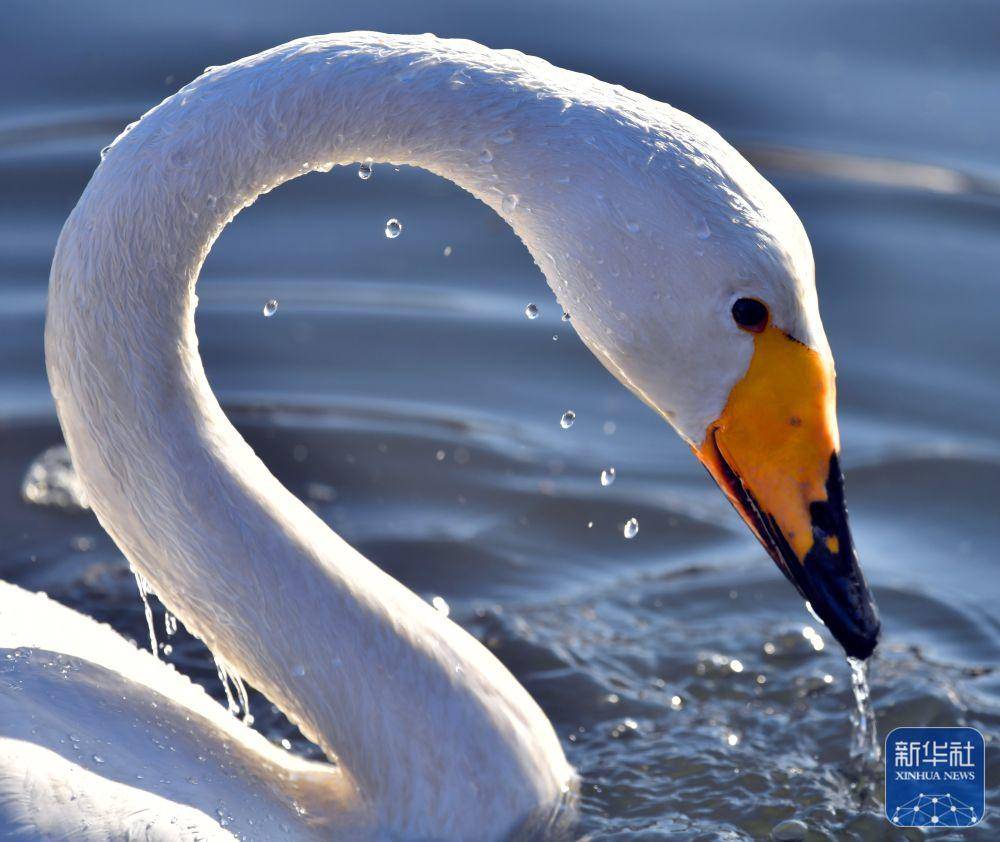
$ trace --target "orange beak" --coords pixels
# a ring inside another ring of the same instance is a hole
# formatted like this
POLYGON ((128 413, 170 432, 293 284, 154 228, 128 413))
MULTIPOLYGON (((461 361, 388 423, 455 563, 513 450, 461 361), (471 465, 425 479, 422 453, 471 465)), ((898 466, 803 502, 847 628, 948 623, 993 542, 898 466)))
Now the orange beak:
POLYGON ((722 415, 708 427, 704 441, 694 451, 773 559, 851 656, 866 659, 876 647, 881 626, 873 600, 859 565, 848 525, 839 460, 839 437, 835 412, 835 386, 832 362, 770 324, 754 336, 754 353, 747 373, 733 388, 722 415))

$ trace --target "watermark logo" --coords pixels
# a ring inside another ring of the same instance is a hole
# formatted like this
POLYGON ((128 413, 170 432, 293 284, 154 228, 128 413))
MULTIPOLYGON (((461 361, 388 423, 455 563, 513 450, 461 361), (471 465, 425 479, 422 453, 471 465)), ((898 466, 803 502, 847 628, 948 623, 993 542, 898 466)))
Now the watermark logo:
POLYGON ((893 730, 887 736, 885 749, 886 775, 885 812, 889 821, 898 826, 915 827, 968 827, 978 823, 985 813, 985 747, 983 735, 975 729, 966 727, 901 727, 893 730))

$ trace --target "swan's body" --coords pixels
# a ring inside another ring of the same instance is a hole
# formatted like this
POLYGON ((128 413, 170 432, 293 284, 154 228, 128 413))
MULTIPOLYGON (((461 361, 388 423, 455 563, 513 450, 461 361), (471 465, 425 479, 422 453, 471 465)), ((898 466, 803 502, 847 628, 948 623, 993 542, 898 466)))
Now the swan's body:
MULTIPOLYGON (((63 230, 53 265, 46 336, 48 371, 66 441, 99 521, 168 607, 224 661, 270 699, 338 764, 334 767, 297 761, 270 747, 167 668, 83 617, 11 587, 0 589, 0 647, 14 657, 0 661, 0 825, 50 836, 124 836, 137 829, 159 839, 235 832, 251 838, 280 838, 282 831, 323 837, 494 838, 558 807, 573 775, 546 716, 503 666, 470 636, 362 557, 276 481, 227 420, 208 386, 197 351, 194 285, 206 253, 226 222, 261 193, 304 172, 368 159, 417 165, 451 179, 496 209, 521 236, 584 340, 607 367, 697 446, 730 429, 718 446, 740 459, 743 426, 711 424, 738 410, 730 399, 765 353, 727 317, 732 296, 748 291, 770 301, 772 323, 799 342, 795 353, 826 378, 830 359, 816 304, 808 240, 789 206, 734 150, 703 124, 667 106, 522 55, 436 38, 355 34, 304 39, 207 73, 150 112, 112 146, 63 230), (72 730, 87 744, 77 753, 72 730)), ((830 456, 833 395, 821 390, 815 414, 830 456)), ((774 480, 757 473, 743 493, 768 491, 774 480)), ((775 558, 787 566, 797 539, 791 531, 775 558)), ((782 513, 771 525, 751 522, 758 534, 786 528, 782 513)))

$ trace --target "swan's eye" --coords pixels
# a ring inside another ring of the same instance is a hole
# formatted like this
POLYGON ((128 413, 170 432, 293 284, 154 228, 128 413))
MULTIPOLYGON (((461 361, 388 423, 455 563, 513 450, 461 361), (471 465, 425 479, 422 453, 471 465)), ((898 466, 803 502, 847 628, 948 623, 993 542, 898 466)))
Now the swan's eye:
POLYGON ((767 325, 769 314, 767 307, 757 299, 749 298, 740 298, 732 305, 732 315, 736 323, 743 329, 755 333, 762 332, 767 325))

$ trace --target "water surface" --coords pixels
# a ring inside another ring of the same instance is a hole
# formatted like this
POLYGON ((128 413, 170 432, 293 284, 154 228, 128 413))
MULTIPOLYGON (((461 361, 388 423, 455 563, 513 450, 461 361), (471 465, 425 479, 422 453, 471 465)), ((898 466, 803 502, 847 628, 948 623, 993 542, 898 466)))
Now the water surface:
MULTIPOLYGON (((428 600, 437 596, 512 669, 548 712, 581 779, 580 835, 592 838, 760 838, 786 817, 802 819, 815 839, 903 837, 880 817, 881 781, 850 759, 852 692, 847 664, 676 436, 614 381, 582 346, 520 243, 493 213, 447 183, 415 171, 378 165, 368 181, 346 168, 285 185, 242 214, 219 241, 202 274, 198 328, 209 377, 234 421, 271 469, 344 537, 428 600), (396 240, 383 234, 390 217, 405 226, 396 240), (634 516, 642 528, 627 541, 622 526, 634 516), (614 466, 616 482, 602 487, 601 470, 614 466), (569 430, 558 423, 568 409, 577 415, 569 430), (280 303, 272 318, 261 314, 270 298, 280 303)), ((983 104, 997 90, 999 53, 988 37, 990 9, 969 4, 960 21, 933 7, 880 5, 862 27, 847 6, 793 11, 784 4, 638 5, 632 15, 610 14, 598 4, 515 5, 516 13, 397 7, 330 10, 309 4, 278 19, 265 3, 247 16, 220 13, 181 3, 150 21, 99 3, 85 18, 20 6, 17 29, 0 34, 0 249, 0 430, 0 576, 63 601, 148 646, 146 622, 127 564, 89 514, 29 505, 20 496, 21 477, 34 456, 61 441, 43 373, 42 328, 48 266, 58 231, 107 142, 130 120, 202 69, 301 34, 358 27, 465 34, 496 46, 516 46, 671 101, 711 122, 761 166, 801 214, 814 245, 824 319, 838 362, 844 464, 856 541, 883 615, 885 636, 870 673, 878 726, 968 724, 992 739, 1000 732, 1000 584, 993 571, 1000 537, 1000 415, 996 283, 1000 255, 996 110, 983 104)), ((182 630, 168 637, 154 600, 159 641, 173 647, 168 658, 224 700, 211 656, 182 630)), ((262 698, 252 695, 257 728, 307 754, 313 751, 262 698)), ((990 812, 972 836, 993 837, 1000 827, 990 812)))

